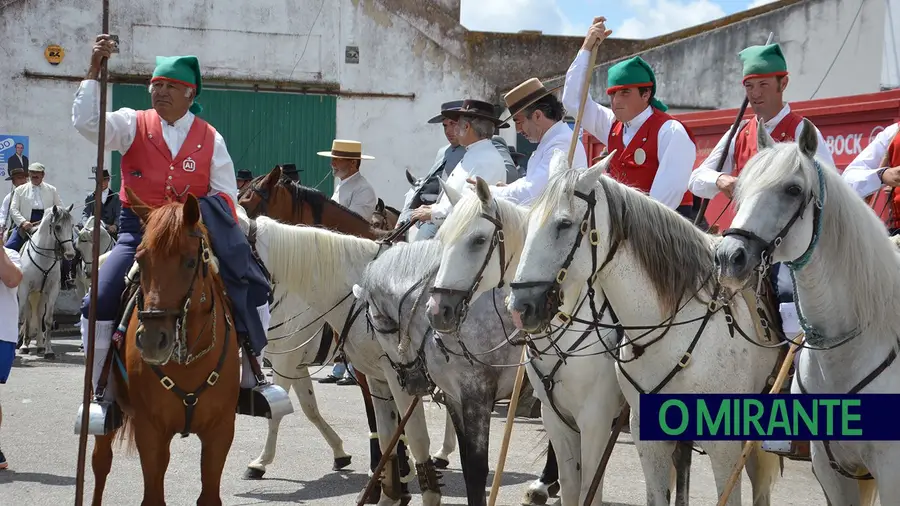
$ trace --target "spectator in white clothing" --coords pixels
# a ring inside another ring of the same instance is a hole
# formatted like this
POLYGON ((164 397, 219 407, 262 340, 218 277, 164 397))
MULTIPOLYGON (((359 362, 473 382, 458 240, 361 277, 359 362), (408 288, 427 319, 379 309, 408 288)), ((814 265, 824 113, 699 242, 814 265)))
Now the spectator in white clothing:
POLYGON ((334 140, 331 151, 318 152, 318 155, 332 158, 331 164, 334 175, 338 180, 332 199, 345 207, 358 214, 369 223, 377 205, 377 198, 373 188, 360 172, 361 160, 373 160, 374 157, 362 154, 361 142, 349 140, 334 140))
MULTIPOLYGON (((15 357, 18 335, 18 306, 17 289, 22 277, 20 258, 17 252, 4 247, 4 254, 0 256, 0 280, 2 284, 0 288, 0 328, 0 384, 5 384, 8 380, 15 357)), ((6 469, 8 465, 5 457, 0 450, 0 470, 6 469)), ((2 425, 2 407, 0 407, 0 425, 2 425)))

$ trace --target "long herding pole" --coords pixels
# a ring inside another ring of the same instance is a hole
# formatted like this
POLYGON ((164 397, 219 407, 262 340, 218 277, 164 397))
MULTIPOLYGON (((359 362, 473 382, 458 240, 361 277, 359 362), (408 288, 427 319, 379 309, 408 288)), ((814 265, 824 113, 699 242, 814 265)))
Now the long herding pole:
POLYGON ((594 498, 605 473, 606 468, 615 444, 622 429, 628 421, 630 416, 630 407, 626 402, 615 421, 611 434, 594 475, 584 502, 582 506, 591 506, 594 498))
MULTIPOLYGON (((716 506, 724 506, 727 502, 734 487, 738 481, 747 459, 751 453, 759 443, 758 441, 747 441, 744 446, 741 454, 727 482, 722 494, 716 506)), ((782 364, 777 377, 769 393, 774 394, 780 392, 791 366, 796 350, 804 341, 805 335, 800 335, 798 340, 794 340, 782 364)))
MULTIPOLYGON (((728 134, 726 142, 724 146, 722 154, 717 162, 716 171, 721 173, 724 167, 724 164, 733 139, 737 132, 737 129, 749 103, 749 97, 745 95, 744 99, 731 128, 728 134)), ((710 199, 703 198, 701 204, 700 209, 694 221, 695 226, 698 225, 703 218, 710 199)), ((770 31, 766 44, 767 45, 771 44, 774 37, 774 33, 770 31)), ((714 225, 714 223, 709 226, 714 225)))
MULTIPOLYGON (((91 284, 88 323, 88 336, 85 352, 85 364, 82 411, 78 453, 75 506, 83 505, 88 427, 92 392, 92 380, 94 363, 96 322, 99 250, 95 246, 92 250, 92 261, 91 284)), ((102 186, 105 155, 105 140, 108 72, 107 71, 107 58, 101 60, 99 76, 100 89, 99 106, 99 122, 97 144, 97 158, 95 178, 94 207, 93 216, 98 217, 102 215, 102 186)), ((102 0, 102 34, 109 34, 109 0, 102 0)), ((93 244, 100 244, 100 222, 96 220, 92 233, 93 244)))
POLYGON ((382 455, 363 493, 360 497, 357 506, 365 506, 367 498, 374 488, 380 477, 382 471, 390 457, 391 453, 398 442, 408 421, 411 417, 420 399, 419 396, 415 396, 410 403, 395 432, 387 447, 382 449, 382 455))

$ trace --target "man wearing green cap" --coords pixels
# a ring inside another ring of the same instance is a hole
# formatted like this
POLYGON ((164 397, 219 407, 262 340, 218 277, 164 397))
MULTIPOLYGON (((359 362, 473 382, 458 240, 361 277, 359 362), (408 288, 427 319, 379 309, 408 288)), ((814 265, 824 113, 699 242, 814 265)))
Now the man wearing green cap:
MULTIPOLYGON (((666 113, 667 107, 656 97, 657 87, 655 75, 651 67, 641 57, 634 57, 611 66, 607 75, 607 93, 610 97, 611 109, 597 103, 588 96, 583 115, 582 126, 615 153, 609 173, 616 180, 640 190, 689 219, 693 219, 693 198, 686 189, 696 156, 696 148, 692 135, 682 123, 666 113)), ((578 111, 585 72, 592 72, 587 68, 591 49, 613 33, 605 27, 605 18, 597 16, 587 35, 581 49, 567 72, 562 101, 568 111, 578 111)))
MULTIPOLYGON (((731 199, 737 177, 749 159, 758 152, 756 143, 758 118, 764 122, 766 130, 776 142, 792 142, 799 136, 802 126, 802 117, 792 111, 789 105, 784 102, 783 95, 789 81, 786 60, 778 43, 748 47, 739 53, 743 68, 743 85, 750 105, 757 117, 742 122, 726 152, 725 147, 728 131, 720 140, 706 159, 691 175, 689 188, 693 194, 709 200, 721 192, 731 199), (721 173, 715 170, 722 156, 726 158, 721 173)), ((819 130, 817 156, 833 165, 832 156, 819 130)))
MULTIPOLYGON (((120 197, 122 206, 117 243, 98 273, 94 369, 94 383, 96 387, 119 315, 121 296, 125 288, 125 277, 134 262, 134 256, 143 234, 141 222, 133 211, 124 188, 129 187, 141 201, 153 208, 172 202, 183 202, 188 193, 199 199, 203 221, 209 232, 211 246, 220 261, 220 270, 233 310, 235 327, 242 341, 244 361, 241 382, 241 412, 247 414, 243 400, 255 397, 249 390, 265 385, 265 376, 254 373, 247 355, 253 355, 259 365, 267 341, 269 284, 259 265, 254 262, 247 238, 237 226, 235 170, 223 138, 211 125, 195 115, 203 109, 195 100, 203 89, 198 59, 194 56, 157 57, 149 87, 152 109, 137 111, 126 107, 106 114, 105 148, 122 152, 120 197)), ((108 35, 99 35, 94 45, 88 74, 77 90, 73 105, 73 125, 83 137, 96 143, 99 123, 99 84, 97 80, 102 60, 111 56, 115 44, 108 35)), ((88 331, 89 296, 85 296, 82 306, 82 338, 86 342, 88 331)))

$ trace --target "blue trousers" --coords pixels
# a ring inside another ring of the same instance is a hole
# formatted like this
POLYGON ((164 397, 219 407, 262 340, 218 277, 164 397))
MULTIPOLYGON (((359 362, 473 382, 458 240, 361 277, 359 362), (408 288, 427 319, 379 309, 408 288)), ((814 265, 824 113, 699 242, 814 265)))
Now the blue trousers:
MULTIPOLYGON (((124 207, 121 212, 119 233, 117 241, 106 260, 98 272, 97 293, 97 321, 113 321, 118 318, 121 307, 121 298, 125 289, 125 277, 134 263, 134 256, 143 236, 140 220, 132 210, 124 207)), ((246 303, 237 305, 232 299, 232 306, 237 331, 249 335, 252 350, 258 355, 266 344, 265 331, 262 326, 255 308, 267 304, 269 295, 267 291, 253 289, 249 291, 246 280, 227 275, 223 272, 222 278, 228 297, 233 298, 232 294, 243 292, 246 303)), ((215 255, 221 260, 229 257, 229 251, 216 251, 216 244, 222 242, 211 237, 211 247, 215 255)), ((88 317, 90 305, 90 294, 86 294, 82 304, 82 316, 88 317)), ((228 265, 228 260, 222 264, 228 265)))
MULTIPOLYGON (((5 247, 19 252, 27 240, 18 233, 18 227, 13 227, 10 238, 6 241, 5 247)), ((40 221, 43 217, 44 213, 43 209, 32 210, 29 222, 35 223, 40 221)))

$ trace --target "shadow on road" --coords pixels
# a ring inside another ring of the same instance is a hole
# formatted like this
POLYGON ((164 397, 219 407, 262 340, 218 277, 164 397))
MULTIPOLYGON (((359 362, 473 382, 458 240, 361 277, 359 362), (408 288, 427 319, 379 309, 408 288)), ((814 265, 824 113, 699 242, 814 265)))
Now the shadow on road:
POLYGON ((45 485, 68 486, 74 486, 77 478, 70 476, 62 476, 44 473, 19 472, 9 469, 0 472, 0 484, 5 484, 17 482, 39 483, 45 485))

